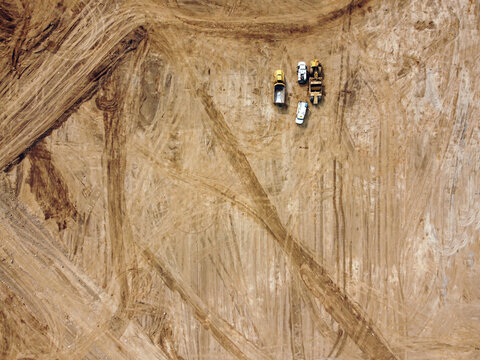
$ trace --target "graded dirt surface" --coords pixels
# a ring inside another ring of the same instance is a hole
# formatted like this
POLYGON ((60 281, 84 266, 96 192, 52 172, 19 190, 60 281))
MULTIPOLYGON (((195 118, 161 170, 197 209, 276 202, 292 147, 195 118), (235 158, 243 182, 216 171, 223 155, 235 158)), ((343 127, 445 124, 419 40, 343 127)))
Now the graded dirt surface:
POLYGON ((480 1, 376 1, 225 0, 209 1, 146 1, 5 0, 0 2, 0 307, 0 359, 314 359, 480 359, 480 154, 479 103, 480 1), (306 87, 296 83, 296 63, 319 58, 324 68, 325 98, 317 107, 310 104, 304 126, 295 125, 296 104, 308 100, 306 87), (273 71, 283 68, 287 81, 287 107, 273 106, 273 71))

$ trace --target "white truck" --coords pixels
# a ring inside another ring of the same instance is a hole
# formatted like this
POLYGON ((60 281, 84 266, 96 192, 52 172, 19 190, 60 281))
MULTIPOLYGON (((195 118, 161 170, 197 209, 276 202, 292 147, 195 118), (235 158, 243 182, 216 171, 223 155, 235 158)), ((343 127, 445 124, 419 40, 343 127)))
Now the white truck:
POLYGON ((308 106, 308 103, 303 101, 300 101, 298 104, 297 108, 296 119, 296 124, 298 125, 302 125, 304 122, 308 106))
POLYGON ((285 75, 283 71, 281 70, 276 70, 274 74, 274 104, 278 105, 279 106, 285 105, 286 99, 286 90, 285 75))
POLYGON ((297 71, 298 83, 301 84, 305 84, 307 81, 307 72, 308 74, 307 66, 305 62, 302 61, 298 63, 297 67, 297 71))

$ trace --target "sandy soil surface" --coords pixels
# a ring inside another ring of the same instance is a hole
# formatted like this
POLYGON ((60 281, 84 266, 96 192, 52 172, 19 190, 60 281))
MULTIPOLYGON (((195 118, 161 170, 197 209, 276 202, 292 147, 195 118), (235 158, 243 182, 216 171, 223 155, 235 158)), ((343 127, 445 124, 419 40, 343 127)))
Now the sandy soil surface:
POLYGON ((480 1, 369 0, 272 0, 158 1, 4 0, 0 2, 0 294, 0 359, 409 359, 480 359, 480 150, 479 107, 480 1), (295 125, 296 102, 308 100, 306 87, 296 84, 296 63, 318 58, 324 67, 325 101, 310 107, 304 127, 295 125), (283 68, 287 79, 287 107, 273 106, 273 71, 283 68))

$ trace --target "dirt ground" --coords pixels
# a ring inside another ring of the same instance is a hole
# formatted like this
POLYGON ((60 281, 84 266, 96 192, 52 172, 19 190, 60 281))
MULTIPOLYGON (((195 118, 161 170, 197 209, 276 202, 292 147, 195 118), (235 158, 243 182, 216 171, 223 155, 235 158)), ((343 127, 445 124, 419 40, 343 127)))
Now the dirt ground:
POLYGON ((479 126, 480 64, 480 0, 322 0, 214 0, 102 0, 0 0, 0 359, 291 359, 295 360, 348 359, 480 359, 480 130, 479 126), (310 104, 305 126, 295 125, 296 102, 307 101, 307 88, 296 83, 296 63, 319 58, 324 68, 325 99, 318 107, 310 104), (288 107, 273 106, 273 73, 277 68, 286 71, 288 107))

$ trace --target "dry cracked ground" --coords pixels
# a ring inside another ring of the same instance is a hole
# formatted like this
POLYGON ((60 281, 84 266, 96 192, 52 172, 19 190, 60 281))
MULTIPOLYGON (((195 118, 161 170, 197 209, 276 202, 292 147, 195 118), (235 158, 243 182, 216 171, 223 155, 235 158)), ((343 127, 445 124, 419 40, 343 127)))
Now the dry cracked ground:
POLYGON ((0 359, 296 359, 480 359, 480 135, 479 124, 480 64, 480 0, 290 0, 140 1, 120 0, 0 0, 0 359), (307 99, 306 88, 295 83, 296 62, 319 58, 324 66, 325 99, 319 106, 310 108, 305 127, 294 124, 296 101, 307 99), (288 106, 279 110, 272 103, 272 73, 280 67, 287 76, 288 106))

